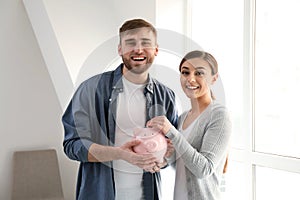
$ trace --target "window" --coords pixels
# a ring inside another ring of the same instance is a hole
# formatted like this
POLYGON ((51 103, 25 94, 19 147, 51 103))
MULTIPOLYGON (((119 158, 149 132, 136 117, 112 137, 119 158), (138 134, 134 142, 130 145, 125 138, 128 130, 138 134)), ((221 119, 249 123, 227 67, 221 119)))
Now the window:
POLYGON ((299 105, 300 96, 298 87, 300 83, 300 61, 298 58, 300 42, 300 26, 296 25, 299 21, 300 15, 298 11, 300 7, 300 2, 296 0, 289 0, 285 1, 281 0, 274 1, 268 0, 257 0, 256 7, 256 28, 255 79, 255 151, 257 151, 296 157, 300 157, 300 128, 299 123, 300 103, 299 105))
MULTIPOLYGON (((226 1, 218 0, 212 0, 208 1, 202 0, 193 0, 191 6, 192 7, 191 14, 191 35, 192 39, 198 43, 205 51, 209 52, 217 59, 219 67, 220 79, 223 83, 225 94, 225 99, 226 105, 231 113, 235 122, 233 127, 234 131, 233 144, 234 147, 244 149, 244 140, 246 132, 243 129, 243 125, 242 121, 243 117, 243 70, 243 2, 239 0, 230 0, 226 1)), ((217 93, 216 95, 217 99, 220 100, 217 93)))
POLYGON ((281 170, 276 170, 269 168, 261 167, 257 167, 256 172, 256 200, 265 200, 269 199, 276 200, 281 200, 286 199, 293 200, 300 199, 299 185, 300 175, 299 173, 293 173, 281 170))
POLYGON ((191 0, 188 9, 191 14, 188 23, 191 37, 205 50, 213 54, 219 62, 220 75, 224 88, 226 105, 229 109, 232 117, 233 124, 232 147, 230 152, 229 171, 226 175, 226 186, 225 199, 263 200, 268 199, 299 199, 299 193, 296 188, 300 173, 300 129, 298 125, 300 111, 298 85, 300 85, 300 61, 297 57, 300 40, 300 29, 298 25, 300 1, 296 0, 243 0, 231 0, 227 1, 217 0, 191 0))

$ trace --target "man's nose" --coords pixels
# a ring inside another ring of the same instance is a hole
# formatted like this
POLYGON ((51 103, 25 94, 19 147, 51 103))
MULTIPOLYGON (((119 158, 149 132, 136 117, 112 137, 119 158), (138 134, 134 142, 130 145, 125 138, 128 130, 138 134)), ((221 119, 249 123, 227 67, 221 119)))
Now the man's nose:
POLYGON ((143 46, 142 45, 138 43, 138 45, 137 43, 134 49, 136 53, 137 51, 139 53, 143 51, 143 46))

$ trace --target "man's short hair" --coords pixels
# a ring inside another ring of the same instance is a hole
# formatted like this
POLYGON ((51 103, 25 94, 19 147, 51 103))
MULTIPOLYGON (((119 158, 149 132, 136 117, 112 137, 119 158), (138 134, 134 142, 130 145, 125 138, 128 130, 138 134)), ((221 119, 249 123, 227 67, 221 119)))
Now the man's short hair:
POLYGON ((130 30, 132 30, 134 34, 135 30, 136 31, 140 28, 149 28, 154 34, 156 39, 157 37, 157 32, 153 25, 150 23, 142 19, 133 19, 131 20, 125 21, 121 27, 120 26, 119 33, 120 39, 121 41, 121 37, 124 32, 131 33, 132 33, 130 30))

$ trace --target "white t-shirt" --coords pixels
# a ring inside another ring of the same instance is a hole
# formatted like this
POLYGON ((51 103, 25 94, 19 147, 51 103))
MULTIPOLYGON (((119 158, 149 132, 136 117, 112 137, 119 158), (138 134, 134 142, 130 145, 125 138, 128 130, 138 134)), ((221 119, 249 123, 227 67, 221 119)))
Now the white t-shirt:
MULTIPOLYGON (((146 101, 143 92, 145 86, 143 85, 135 84, 130 82, 123 77, 122 79, 123 83, 123 92, 119 94, 118 98, 116 120, 116 125, 115 146, 121 146, 125 143, 133 139, 133 133, 135 128, 140 127, 140 128, 145 126, 146 116, 145 111, 146 113, 146 101)), ((113 160, 114 173, 114 177, 116 190, 116 200, 138 200, 142 199, 142 181, 143 171, 142 169, 123 160, 113 160)))

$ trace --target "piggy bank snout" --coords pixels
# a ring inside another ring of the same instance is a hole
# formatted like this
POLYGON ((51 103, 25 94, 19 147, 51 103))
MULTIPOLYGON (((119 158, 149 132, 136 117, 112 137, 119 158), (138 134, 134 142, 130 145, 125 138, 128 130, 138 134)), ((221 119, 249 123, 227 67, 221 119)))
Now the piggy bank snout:
POLYGON ((154 155, 158 160, 159 162, 163 162, 163 157, 165 153, 167 150, 167 142, 165 136, 157 130, 149 128, 144 128, 142 129, 137 129, 139 130, 135 132, 135 138, 141 141, 141 143, 133 148, 133 150, 137 153, 143 154, 144 153, 150 153, 154 155))
POLYGON ((146 148, 148 151, 149 152, 153 152, 157 151, 157 150, 159 146, 158 142, 154 140, 148 140, 144 142, 144 144, 146 148))

